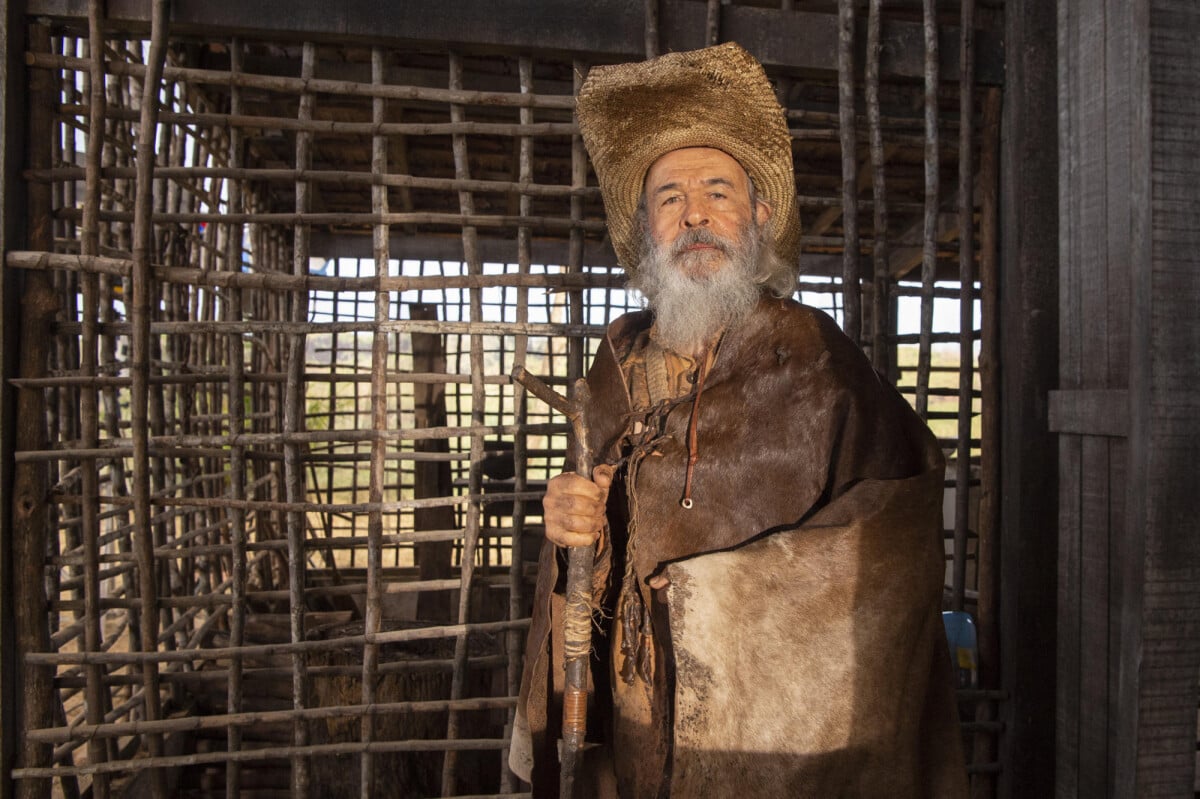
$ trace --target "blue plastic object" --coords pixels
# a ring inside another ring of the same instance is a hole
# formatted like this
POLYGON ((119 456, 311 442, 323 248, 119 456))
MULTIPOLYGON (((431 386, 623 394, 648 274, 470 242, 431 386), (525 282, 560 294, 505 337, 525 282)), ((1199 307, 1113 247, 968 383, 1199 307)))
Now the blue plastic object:
POLYGON ((976 627, 972 614, 963 611, 944 611, 942 615, 957 688, 968 688, 978 686, 978 649, 976 627))

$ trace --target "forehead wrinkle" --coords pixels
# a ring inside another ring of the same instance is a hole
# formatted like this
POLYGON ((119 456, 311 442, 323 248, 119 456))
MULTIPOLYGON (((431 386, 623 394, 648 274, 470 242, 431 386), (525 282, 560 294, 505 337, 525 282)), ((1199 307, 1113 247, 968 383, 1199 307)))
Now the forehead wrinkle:
MULTIPOLYGON (((727 177, 712 177, 702 180, 703 186, 711 186, 720 185, 732 188, 736 188, 735 183, 727 177)), ((681 190, 681 182, 677 181, 671 181, 657 187, 652 191, 655 196, 665 192, 681 190)))

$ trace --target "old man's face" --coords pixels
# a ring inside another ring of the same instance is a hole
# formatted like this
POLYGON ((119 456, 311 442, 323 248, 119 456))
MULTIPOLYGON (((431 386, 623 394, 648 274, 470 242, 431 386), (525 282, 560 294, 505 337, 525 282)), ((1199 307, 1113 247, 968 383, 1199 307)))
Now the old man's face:
POLYGON ((757 302, 763 287, 756 277, 762 252, 761 227, 770 216, 770 207, 752 198, 749 177, 737 161, 721 151, 709 148, 690 148, 669 152, 654 163, 646 176, 643 255, 629 285, 642 293, 655 313, 656 336, 663 345, 685 354, 698 354, 726 327, 743 319, 757 302))
POLYGON ((673 247, 679 242, 679 266, 693 278, 714 272, 728 264, 728 245, 742 236, 747 227, 764 224, 770 215, 770 208, 764 202, 751 200, 749 176, 733 157, 717 149, 697 147, 672 151, 660 157, 649 169, 645 182, 645 194, 648 216, 648 232, 658 246, 673 247), (708 231, 713 237, 697 235, 691 231, 708 231))

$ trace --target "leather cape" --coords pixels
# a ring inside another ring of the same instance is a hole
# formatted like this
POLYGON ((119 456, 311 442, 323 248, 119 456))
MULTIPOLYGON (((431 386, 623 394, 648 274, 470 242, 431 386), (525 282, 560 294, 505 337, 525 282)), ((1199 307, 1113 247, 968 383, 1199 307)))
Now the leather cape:
MULTIPOLYGON (((621 465, 609 498, 609 529, 597 553, 595 632, 585 769, 575 783, 584 796, 935 797, 953 799, 967 794, 947 648, 940 618, 944 564, 941 515, 944 465, 936 440, 895 389, 875 373, 861 352, 824 313, 785 299, 763 299, 747 321, 723 335, 698 402, 691 396, 661 411, 652 447, 632 448, 634 423, 648 420, 632 410, 621 364, 633 348, 644 345, 652 317, 646 312, 629 313, 612 324, 589 373, 591 446, 596 461, 621 465), (651 627, 648 680, 637 674, 620 644, 638 631, 615 622, 625 572, 634 576, 651 627), (691 510, 681 506, 688 455, 688 423, 697 412, 691 510), (653 592, 645 581, 657 573, 669 577, 670 587, 653 592)), ((557 797, 562 685, 562 554, 547 541, 542 550, 509 765, 532 785, 534 797, 557 797)))

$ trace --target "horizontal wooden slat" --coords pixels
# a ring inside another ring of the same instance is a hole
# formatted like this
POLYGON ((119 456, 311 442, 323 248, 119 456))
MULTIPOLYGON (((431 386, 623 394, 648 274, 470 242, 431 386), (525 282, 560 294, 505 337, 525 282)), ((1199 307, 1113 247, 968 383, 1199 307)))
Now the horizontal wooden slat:
MULTIPOLYGON (((320 0, 261 0, 252 4, 239 0, 174 0, 171 12, 172 33, 201 32, 210 39, 228 33, 301 36, 339 41, 392 39, 585 53, 607 60, 633 60, 645 56, 645 5, 643 0, 512 0, 500 7, 490 0, 448 0, 391 4, 384 14, 373 0, 346 0, 334 4, 320 0)), ((768 66, 831 72, 836 64, 836 14, 722 5, 720 27, 724 39, 738 41, 768 66)), ((921 78, 923 71, 923 33, 920 23, 890 21, 882 32, 881 74, 885 77, 921 78)), ((685 0, 660 0, 660 39, 663 52, 704 47, 706 16, 703 5, 685 0)), ((1001 84, 1004 73, 1004 43, 995 33, 980 30, 975 36, 976 78, 981 83, 1001 84)), ((108 29, 137 31, 148 26, 150 4, 141 0, 113 0, 107 4, 108 29)), ((31 0, 26 4, 28 15, 86 20, 87 0, 31 0)), ((958 29, 945 26, 939 33, 940 75, 945 82, 958 80, 958 29)))
POLYGON ((1049 428, 1052 432, 1070 434, 1101 436, 1124 437, 1128 435, 1129 425, 1128 391, 1123 389, 1097 389, 1093 390, 1058 390, 1049 392, 1049 428))

